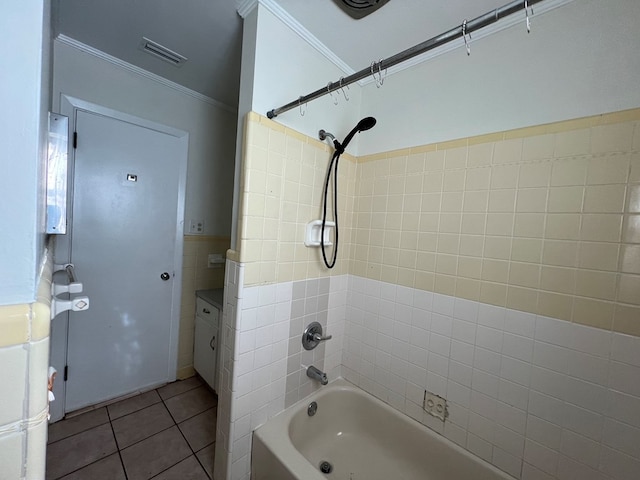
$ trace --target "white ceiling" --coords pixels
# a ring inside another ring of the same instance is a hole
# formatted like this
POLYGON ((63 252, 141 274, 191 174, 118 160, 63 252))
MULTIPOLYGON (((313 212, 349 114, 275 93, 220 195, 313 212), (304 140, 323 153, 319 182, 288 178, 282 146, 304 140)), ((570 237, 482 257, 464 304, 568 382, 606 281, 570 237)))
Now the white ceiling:
MULTIPOLYGON (((242 20, 236 10, 243 0, 54 0, 54 27, 56 34, 62 34, 231 106, 237 105, 240 67, 242 20), (184 65, 177 68, 139 50, 138 46, 143 35, 188 58, 184 65)), ((372 61, 388 57, 461 24, 508 2, 507 0, 391 0, 378 11, 360 20, 355 20, 347 15, 330 0, 265 0, 281 7, 349 67, 354 71, 367 67, 372 61)))

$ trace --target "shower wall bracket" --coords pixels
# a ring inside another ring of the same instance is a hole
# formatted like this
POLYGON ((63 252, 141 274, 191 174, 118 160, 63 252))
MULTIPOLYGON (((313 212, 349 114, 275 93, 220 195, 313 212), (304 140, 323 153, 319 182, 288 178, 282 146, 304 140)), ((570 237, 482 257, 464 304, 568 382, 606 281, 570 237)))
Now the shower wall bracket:
MULTIPOLYGON (((305 232, 305 246, 310 247, 321 247, 322 224, 322 220, 314 220, 307 224, 305 232)), ((332 237, 332 232, 335 228, 335 222, 326 221, 324 231, 324 246, 330 246, 334 243, 330 240, 332 237)))

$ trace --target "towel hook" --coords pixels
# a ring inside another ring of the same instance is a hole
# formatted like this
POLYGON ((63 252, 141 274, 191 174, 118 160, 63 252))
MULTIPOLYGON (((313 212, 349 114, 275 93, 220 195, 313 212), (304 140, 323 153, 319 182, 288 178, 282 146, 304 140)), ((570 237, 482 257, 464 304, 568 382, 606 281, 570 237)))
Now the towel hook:
MULTIPOLYGON (((462 27, 462 34, 467 53, 468 56, 470 56, 470 44, 467 40, 467 20, 466 18, 463 22, 462 27)), ((471 40, 471 36, 469 32, 469 41, 471 40)))
POLYGON ((303 96, 300 96, 298 102, 299 107, 300 111, 300 115, 303 116, 305 115, 307 108, 307 103, 304 104, 305 106, 304 110, 303 110, 301 102, 303 96))
POLYGON ((329 94, 332 100, 334 105, 338 105, 338 98, 333 96, 333 93, 330 88, 330 87, 332 83, 330 80, 327 85, 327 91, 329 94))
MULTIPOLYGON (((529 0, 524 0, 524 6, 526 17, 526 22, 527 32, 530 33, 531 29, 531 23, 528 8, 529 10, 528 1, 529 0)), ((531 15, 533 16, 534 13, 532 5, 531 8, 531 15)))
MULTIPOLYGON (((339 87, 343 94, 345 99, 345 101, 349 102, 349 98, 343 87, 342 82, 343 84, 344 77, 340 77, 339 82, 339 87)), ((348 85, 344 85, 348 88, 347 89, 348 91, 349 87, 348 85)))

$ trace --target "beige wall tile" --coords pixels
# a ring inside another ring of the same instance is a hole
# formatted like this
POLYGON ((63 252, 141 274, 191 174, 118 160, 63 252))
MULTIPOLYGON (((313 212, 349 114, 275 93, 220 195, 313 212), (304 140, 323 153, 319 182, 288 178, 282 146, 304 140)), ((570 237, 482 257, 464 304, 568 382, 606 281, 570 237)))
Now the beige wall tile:
POLYGON ((608 243, 600 242, 596 243, 586 242, 581 242, 579 247, 578 260, 578 265, 580 268, 612 271, 616 271, 618 267, 619 248, 619 244, 615 243, 608 243))
POLYGON ((537 309, 537 303, 538 291, 533 289, 525 288, 509 285, 507 292, 507 300, 506 307, 514 309, 529 312, 535 312, 537 309))
POLYGON ((584 193, 584 186, 569 186, 567 187, 553 187, 549 189, 549 194, 547 211, 551 213, 580 213, 582 209, 584 193))
POLYGON ((493 305, 502 306, 506 306, 507 290, 507 285, 505 284, 486 282, 481 282, 480 297, 481 302, 493 305))
POLYGON ((472 145, 468 147, 467 167, 474 167, 491 165, 492 160, 493 156, 493 152, 494 142, 489 142, 487 143, 483 143, 472 145))
POLYGON ((640 275, 623 275, 620 276, 617 300, 624 303, 640 305, 640 275))
POLYGON ((497 165, 492 168, 491 179, 491 188, 493 189, 516 188, 518 183, 519 169, 519 165, 497 165))
MULTIPOLYGON (((630 166, 629 181, 633 183, 640 183, 640 153, 636 153, 631 155, 630 162, 630 166)), ((640 130, 640 128, 637 129, 640 130)))
POLYGON ((555 140, 554 155, 557 157, 564 157, 589 154, 590 150, 591 131, 588 129, 572 130, 555 134, 555 140))
POLYGON ((483 167, 481 168, 471 168, 467 170, 466 178, 465 191, 474 190, 488 190, 490 186, 491 171, 491 167, 483 167))
POLYGON ((540 263, 541 259, 543 241, 539 239, 519 238, 514 238, 512 243, 511 260, 515 261, 535 263, 540 263))
POLYGON ((586 158, 568 158, 554 161, 552 169, 551 186, 560 186, 585 185, 588 161, 586 158))
POLYGON ((443 192, 441 198, 441 202, 440 211, 445 212, 461 212, 463 208, 464 195, 462 191, 458 192, 443 192))
POLYGON ((460 244, 459 251, 460 255, 482 257, 484 248, 484 236, 478 235, 462 235, 460 238, 460 244))
POLYGON ((444 174, 443 191, 447 192, 460 191, 464 190, 465 181, 465 177, 466 171, 461 169, 462 170, 447 170, 444 174))
POLYGON ((583 211, 586 213, 622 213, 624 209, 626 185, 603 185, 601 186, 587 186, 585 191, 584 206, 583 211))
POLYGON ((455 296, 455 289, 456 277, 452 276, 444 275, 440 275, 436 274, 435 278, 434 287, 434 292, 446 295, 455 296))
POLYGON ((458 257, 455 255, 439 254, 436 259, 436 273, 450 275, 456 275, 457 273, 458 257))
POLYGON ((523 164, 520 169, 519 184, 519 188, 546 187, 549 185, 551 176, 552 162, 546 162, 523 164))
POLYGON ((467 155, 467 146, 449 149, 445 151, 445 169, 458 169, 466 167, 467 155))
POLYGON ((537 289, 540 283, 540 265, 528 263, 512 262, 510 263, 509 284, 537 289))
POLYGON ((547 159, 553 157, 555 139, 555 135, 551 134, 542 134, 529 137, 523 139, 523 161, 527 162, 532 160, 547 159))
POLYGON ((628 305, 622 305, 618 304, 615 308, 615 312, 613 328, 614 331, 631 335, 640 336, 640 307, 628 305))
POLYGON ((581 216, 577 214, 548 214, 546 220, 545 238, 561 240, 576 240, 580 238, 580 230, 581 216))
MULTIPOLYGON (((475 279, 480 279, 482 271, 482 259, 477 257, 472 257, 460 256, 458 260, 458 275, 463 277, 475 279)), ((478 293, 479 291, 479 285, 478 287, 478 293)))
POLYGON ((469 300, 478 301, 480 297, 481 282, 477 280, 468 278, 458 277, 456 283, 456 288, 455 295, 458 297, 469 300))
POLYGON ((467 191, 464 195, 463 212, 480 213, 487 211, 488 197, 488 191, 467 191))
POLYGON ((581 297, 575 297, 573 310, 572 321, 576 323, 607 330, 611 330, 613 326, 615 303, 607 302, 581 297))
POLYGON ((600 157, 590 158, 589 163, 587 177, 587 184, 591 185, 604 184, 623 184, 627 182, 629 173, 630 160, 628 155, 619 155, 612 157, 600 157))
POLYGON ((629 273, 640 274, 640 245, 622 245, 621 250, 621 260, 620 271, 625 273, 629 273))
POLYGON ((565 241, 545 240, 543 244, 543 252, 542 263, 546 265, 562 266, 573 267, 577 266, 578 243, 571 241, 565 241))
POLYGON ((462 217, 462 223, 461 232, 464 234, 484 234, 486 229, 487 216, 486 214, 464 213, 462 217))
POLYGON ((540 213, 519 213, 515 215, 514 230, 514 236, 520 237, 543 238, 545 227, 545 215, 540 213))
POLYGON ((576 270, 571 268, 548 266, 542 266, 541 273, 540 288, 543 290, 555 293, 575 294, 576 274, 576 270))
POLYGON ((580 240, 589 241, 619 242, 621 237, 622 219, 622 215, 608 214, 590 214, 582 216, 582 222, 580 236, 580 240))
POLYGON ((585 297, 608 300, 615 300, 617 273, 587 270, 579 269, 576 274, 576 294, 585 297))
POLYGON ((482 279, 491 282, 507 284, 508 283, 509 273, 509 262, 502 260, 495 260, 484 258, 482 265, 482 279))
POLYGON ((486 258, 490 258, 508 260, 511 255, 512 238, 507 236, 485 236, 484 255, 486 258))
POLYGON ((514 215, 509 213, 490 213, 486 215, 486 228, 485 230, 487 235, 496 235, 511 236, 514 229, 514 224, 515 222, 514 215))
POLYGON ((510 140, 506 140, 496 143, 494 147, 493 164, 518 163, 522 160, 522 156, 523 142, 522 137, 510 140))
POLYGON ((540 315, 571 321, 574 297, 570 295, 565 295, 544 291, 540 291, 538 295, 538 309, 536 313, 540 315))
POLYGON ((518 190, 516 206, 516 212, 537 213, 542 213, 546 211, 547 197, 548 192, 546 188, 526 188, 518 190))
POLYGON ((625 123, 619 123, 611 125, 605 125, 593 127, 591 134, 591 149, 592 153, 596 154, 614 152, 625 152, 631 149, 633 140, 634 126, 630 121, 625 123))
POLYGON ((622 237, 622 242, 627 243, 640 243, 640 215, 625 215, 624 219, 622 237))
POLYGON ((28 377, 28 363, 27 349, 22 345, 13 345, 15 346, 0 347, 0 363, 3 367, 0 371, 0 385, 3 385, 3 392, 11 391, 11 395, 3 394, 2 403, 2 407, 0 410, 0 426, 8 425, 23 418, 26 398, 24 393, 28 391, 26 384, 28 377))
POLYGON ((425 168, 426 172, 438 171, 444 169, 445 153, 444 151, 431 151, 427 152, 425 162, 425 168))
POLYGON ((489 194, 488 212, 515 212, 516 194, 516 189, 505 189, 503 190, 491 190, 489 194))
POLYGON ((630 185, 628 188, 628 194, 625 211, 629 213, 640 213, 640 185, 630 185))

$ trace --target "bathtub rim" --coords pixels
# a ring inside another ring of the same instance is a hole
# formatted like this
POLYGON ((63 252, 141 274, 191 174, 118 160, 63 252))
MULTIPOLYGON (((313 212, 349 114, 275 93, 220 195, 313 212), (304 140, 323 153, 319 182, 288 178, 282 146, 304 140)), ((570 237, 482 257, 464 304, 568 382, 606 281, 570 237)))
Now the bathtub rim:
MULTIPOLYGON (((322 475, 298 450, 291 440, 289 433, 289 427, 292 417, 298 413, 306 410, 308 405, 313 401, 320 402, 322 398, 336 390, 350 391, 357 395, 362 396, 373 402, 388 414, 410 424, 435 440, 443 442, 457 453, 466 457, 484 466, 496 474, 496 480, 515 480, 515 478, 492 464, 462 447, 418 421, 400 411, 342 377, 338 377, 327 385, 322 387, 284 410, 257 428, 252 433, 252 442, 255 443, 257 437, 264 447, 270 451, 281 465, 295 478, 303 478, 311 480, 326 480, 326 476, 322 475), (310 467, 314 472, 313 478, 309 477, 310 467)), ((252 448, 251 469, 253 474, 253 450, 252 448)))

